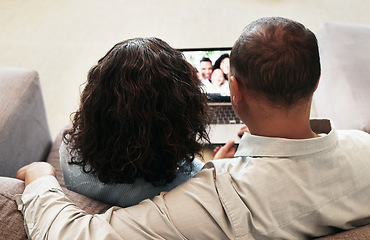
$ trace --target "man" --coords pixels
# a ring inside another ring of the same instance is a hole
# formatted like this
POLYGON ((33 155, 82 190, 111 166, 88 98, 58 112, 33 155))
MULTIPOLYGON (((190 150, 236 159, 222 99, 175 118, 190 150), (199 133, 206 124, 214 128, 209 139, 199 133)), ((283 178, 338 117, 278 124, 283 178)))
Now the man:
POLYGON ((206 80, 210 80, 211 78, 212 73, 213 69, 212 61, 208 58, 204 57, 200 60, 200 67, 201 75, 201 79, 200 79, 202 82, 206 80))
POLYGON ((202 84, 202 87, 205 92, 209 92, 211 91, 213 87, 212 86, 211 79, 213 71, 213 67, 212 62, 209 58, 205 57, 203 57, 200 61, 200 73, 198 73, 198 77, 202 84))
MULTIPOLYGON (((18 205, 25 217, 26 226, 30 236, 36 238, 49 236, 53 238, 104 239, 157 239, 299 239, 330 234, 341 229, 348 229, 370 223, 370 206, 368 199, 370 192, 370 135, 360 131, 336 131, 329 120, 322 122, 309 122, 311 100, 320 76, 320 63, 316 38, 313 33, 297 22, 282 18, 262 18, 247 26, 235 44, 230 55, 231 66, 230 89, 234 109, 249 128, 250 133, 244 133, 234 158, 211 161, 196 176, 173 190, 129 208, 112 208, 102 215, 91 216, 78 209, 65 197, 55 179, 53 169, 47 163, 34 163, 19 170, 18 178, 25 180, 26 188, 22 198, 18 197, 18 205)), ((231 142, 217 152, 217 156, 222 157, 233 151, 231 142)))

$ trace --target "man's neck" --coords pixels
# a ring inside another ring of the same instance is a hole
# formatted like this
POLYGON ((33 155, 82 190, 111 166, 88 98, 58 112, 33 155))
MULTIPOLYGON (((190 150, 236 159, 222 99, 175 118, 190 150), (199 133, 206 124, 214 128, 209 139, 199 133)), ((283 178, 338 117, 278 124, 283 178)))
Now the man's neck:
POLYGON ((262 136, 271 137, 275 137, 293 139, 305 139, 317 137, 319 136, 313 132, 310 126, 309 119, 302 121, 297 120, 299 119, 266 119, 266 121, 262 120, 257 123, 256 124, 252 123, 248 125, 251 134, 262 136))
POLYGON ((312 131, 309 118, 310 116, 310 104, 305 107, 300 107, 287 110, 275 109, 269 108, 271 109, 258 109, 260 108, 252 109, 246 118, 245 122, 250 130, 251 134, 262 136, 271 137, 275 137, 293 139, 306 139, 311 138, 318 137, 318 135, 312 131))

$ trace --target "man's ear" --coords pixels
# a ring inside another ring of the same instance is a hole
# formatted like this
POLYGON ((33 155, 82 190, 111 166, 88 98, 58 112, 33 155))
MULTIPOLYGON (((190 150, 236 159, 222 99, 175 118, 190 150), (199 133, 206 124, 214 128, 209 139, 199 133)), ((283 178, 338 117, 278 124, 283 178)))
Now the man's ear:
POLYGON ((229 88, 230 86, 231 97, 232 102, 236 105, 241 101, 243 97, 240 86, 238 82, 235 77, 236 76, 231 76, 229 82, 230 80, 229 88))

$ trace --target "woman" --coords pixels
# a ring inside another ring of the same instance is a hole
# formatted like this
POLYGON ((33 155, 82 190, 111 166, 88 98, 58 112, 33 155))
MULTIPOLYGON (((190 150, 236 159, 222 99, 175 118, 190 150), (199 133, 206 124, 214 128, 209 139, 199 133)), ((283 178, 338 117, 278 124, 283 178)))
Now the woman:
POLYGON ((229 54, 225 53, 227 54, 222 54, 215 62, 214 67, 213 65, 213 70, 220 68, 223 71, 225 79, 228 81, 230 77, 230 58, 229 54))
POLYGON ((195 175, 204 164, 193 156, 203 148, 201 142, 209 142, 206 130, 208 122, 208 110, 205 96, 200 89, 200 84, 194 69, 184 58, 182 54, 160 39, 154 38, 137 38, 118 43, 89 71, 87 82, 81 97, 80 107, 74 115, 71 128, 65 131, 64 140, 60 148, 61 164, 64 178, 67 188, 98 200, 123 207, 139 203, 142 199, 151 198, 163 191, 168 191, 195 175))

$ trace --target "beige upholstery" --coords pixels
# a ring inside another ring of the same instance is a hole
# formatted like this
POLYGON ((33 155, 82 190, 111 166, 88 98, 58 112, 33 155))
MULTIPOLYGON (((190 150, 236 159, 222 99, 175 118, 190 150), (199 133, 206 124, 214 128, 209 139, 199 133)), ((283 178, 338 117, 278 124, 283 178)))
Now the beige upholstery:
POLYGON ((352 230, 346 231, 329 236, 323 237, 317 239, 324 240, 369 240, 370 238, 370 225, 365 225, 367 226, 360 227, 352 230))
POLYGON ((22 214, 18 210, 16 204, 14 200, 14 195, 18 193, 22 193, 24 188, 24 182, 14 178, 0 177, 0 239, 15 240, 22 239, 26 239, 26 236, 23 225, 23 218, 22 214))
MULTIPOLYGON (((16 239, 26 239, 26 234, 24 229, 22 213, 18 211, 14 198, 14 194, 21 194, 24 189, 24 182, 14 178, 0 177, 0 239, 5 239, 9 240, 16 239)), ((56 175, 59 182, 67 196, 79 207, 90 214, 104 213, 111 206, 94 200, 74 192, 67 190, 64 183, 59 162, 59 148, 61 141, 61 135, 58 135, 54 143, 48 158, 46 161, 53 165, 56 171, 56 175)))
POLYGON ((36 161, 45 161, 50 149, 52 141, 49 130, 38 76, 37 72, 31 70, 23 69, 0 67, 0 111, 1 115, 0 120, 0 176, 5 176, 14 177, 18 169, 28 163, 36 161))

